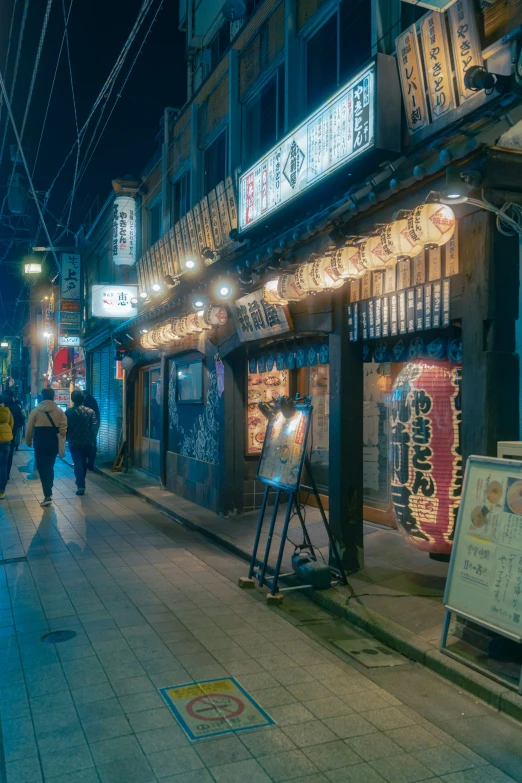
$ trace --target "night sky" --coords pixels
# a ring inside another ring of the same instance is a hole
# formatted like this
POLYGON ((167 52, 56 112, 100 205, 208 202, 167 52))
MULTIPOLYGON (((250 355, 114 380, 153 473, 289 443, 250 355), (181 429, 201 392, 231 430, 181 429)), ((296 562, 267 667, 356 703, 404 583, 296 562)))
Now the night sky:
MULTIPOLYGON (((151 8, 127 57, 100 124, 101 130, 158 7, 162 7, 77 191, 70 226, 75 231, 86 218, 90 207, 94 212, 110 192, 112 179, 127 174, 138 176, 155 151, 164 107, 184 104, 186 83, 184 34, 178 31, 178 0, 152 0, 151 8)), ((71 0, 53 0, 23 141, 30 169, 34 169, 34 183, 37 191, 46 192, 77 137, 66 48, 64 44, 46 124, 43 123, 64 29, 63 7, 69 12, 71 0), (43 126, 43 133, 39 154, 34 164, 43 126)), ((79 126, 83 125, 135 22, 143 0, 73 0, 68 27, 72 70, 79 126)), ((23 302, 15 304, 24 287, 19 265, 8 263, 20 259, 27 253, 27 245, 15 244, 8 248, 13 229, 5 225, 6 215, 16 228, 19 239, 31 234, 23 231, 23 220, 11 217, 6 204, 0 228, 0 337, 18 331, 23 325, 23 302)), ((45 12, 48 0, 30 0, 18 76, 13 98, 13 110, 20 131, 45 12)), ((0 0, 0 67, 10 91, 23 10, 26 0, 0 0), (16 13, 7 68, 6 57, 13 7, 16 13)), ((53 188, 48 207, 59 218, 72 187, 75 159, 74 153, 53 188)), ((4 199, 12 169, 8 146, 15 141, 9 124, 6 148, 0 164, 0 200, 4 199)), ((82 148, 86 148, 100 114, 101 105, 89 127, 82 148)), ((45 214, 54 241, 60 231, 52 217, 45 214)), ((6 121, 4 106, 0 123, 0 146, 6 121)), ((34 204, 28 199, 27 214, 34 216, 34 204)), ((39 244, 47 244, 41 235, 39 244)), ((69 233, 68 244, 74 239, 69 233)))

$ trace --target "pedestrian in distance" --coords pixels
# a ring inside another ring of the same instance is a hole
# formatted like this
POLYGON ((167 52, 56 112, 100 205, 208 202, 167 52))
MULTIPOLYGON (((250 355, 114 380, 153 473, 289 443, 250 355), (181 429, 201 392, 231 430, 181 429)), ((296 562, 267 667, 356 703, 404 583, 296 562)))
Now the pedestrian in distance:
POLYGON ((13 392, 9 390, 3 392, 2 400, 3 404, 8 407, 13 417, 14 422, 13 431, 13 437, 10 443, 10 447, 7 468, 7 480, 9 480, 12 466, 14 451, 24 424, 24 417, 19 403, 15 400, 13 392))
POLYGON ((13 438, 13 429, 14 423, 13 416, 9 408, 1 402, 0 405, 0 499, 5 498, 5 491, 8 478, 7 468, 10 450, 10 445, 13 438))
POLYGON ((84 396, 84 405, 88 408, 94 411, 96 419, 96 436, 94 439, 89 456, 87 464, 88 470, 94 470, 95 460, 97 449, 97 436, 101 420, 99 407, 97 401, 89 391, 85 391, 84 396))
POLYGON ((52 505, 52 492, 54 481, 54 466, 58 454, 62 459, 65 455, 65 440, 67 429, 67 418, 64 411, 54 402, 54 389, 46 387, 41 392, 42 401, 32 410, 29 416, 26 429, 26 444, 30 447, 34 444, 35 463, 41 480, 44 498, 40 505, 43 507, 52 505))
POLYGON ((97 432, 97 419, 94 411, 84 405, 84 393, 79 390, 74 390, 71 395, 72 406, 66 410, 67 424, 67 439, 71 456, 73 460, 77 490, 76 495, 84 495, 88 459, 91 455, 93 444, 95 444, 97 432))

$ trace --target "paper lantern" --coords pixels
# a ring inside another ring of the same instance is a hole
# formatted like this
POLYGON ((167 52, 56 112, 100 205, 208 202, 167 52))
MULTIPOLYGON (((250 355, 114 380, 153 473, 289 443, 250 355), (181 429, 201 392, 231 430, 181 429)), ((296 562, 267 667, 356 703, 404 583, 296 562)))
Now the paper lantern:
POLYGON ((344 280, 340 278, 332 266, 331 260, 331 256, 325 256, 312 262, 312 268, 310 272, 310 277, 319 290, 328 289, 335 289, 340 287, 344 284, 344 280))
POLYGON ((418 243, 416 239, 411 237, 408 228, 408 224, 407 220, 401 219, 388 224, 381 229, 379 233, 385 252, 389 253, 397 257, 413 257, 419 254, 423 250, 423 245, 418 243))
POLYGON ((407 219, 408 233, 411 240, 419 243, 424 246, 428 245, 437 246, 443 245, 450 240, 453 235, 455 228, 455 217, 453 212, 449 206, 435 203, 429 203, 417 207, 410 212, 407 219))
POLYGON ((284 274, 282 277, 274 280, 268 281, 263 288, 262 296, 265 302, 269 304, 282 305, 286 305, 289 301, 283 297, 280 291, 280 282, 285 276, 284 274))
POLYGON ((305 298, 307 294, 298 287, 296 281, 294 274, 284 274, 279 279, 279 291, 284 300, 282 301, 291 302, 295 302, 305 298))
POLYGON ((317 292, 321 290, 317 283, 312 278, 312 271, 314 262, 310 262, 305 264, 301 264, 297 269, 295 273, 295 279, 297 287, 302 291, 309 293, 313 291, 317 292))
POLYGON ((390 253, 386 246, 384 245, 380 236, 372 236, 360 244, 359 249, 361 261, 366 270, 372 271, 385 269, 395 265, 397 261, 395 255, 390 253))
POLYGON ((331 261, 332 267, 340 278, 347 279, 357 279, 362 277, 366 270, 361 260, 360 253, 360 245, 351 245, 338 249, 332 256, 331 261))
POLYGON ((398 528, 412 546, 420 550, 435 554, 450 554, 462 487, 462 460, 460 450, 460 388, 461 368, 446 361, 419 360, 408 364, 399 374, 393 386, 390 410, 390 452, 391 496, 398 528))
POLYGON ((209 325, 214 326, 218 326, 222 325, 226 323, 228 319, 228 314, 226 308, 221 306, 215 306, 209 305, 204 312, 204 318, 209 325))

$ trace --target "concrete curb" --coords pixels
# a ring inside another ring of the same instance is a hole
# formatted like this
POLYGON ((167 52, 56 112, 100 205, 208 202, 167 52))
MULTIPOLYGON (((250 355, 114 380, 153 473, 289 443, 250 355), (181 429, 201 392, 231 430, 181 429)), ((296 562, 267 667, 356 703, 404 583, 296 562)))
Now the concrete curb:
MULTIPOLYGON (((325 591, 303 590, 313 602, 369 634, 410 659, 421 664, 457 686, 485 702, 495 709, 508 715, 522 723, 522 696, 500 683, 466 666, 455 659, 441 652, 432 645, 424 641, 403 627, 357 603, 347 603, 345 598, 333 589, 325 591)), ((121 489, 139 497, 191 531, 196 532, 246 562, 250 562, 250 554, 230 541, 210 531, 181 514, 170 509, 144 493, 138 488, 132 487, 107 471, 96 468, 95 472, 108 479, 121 489)))

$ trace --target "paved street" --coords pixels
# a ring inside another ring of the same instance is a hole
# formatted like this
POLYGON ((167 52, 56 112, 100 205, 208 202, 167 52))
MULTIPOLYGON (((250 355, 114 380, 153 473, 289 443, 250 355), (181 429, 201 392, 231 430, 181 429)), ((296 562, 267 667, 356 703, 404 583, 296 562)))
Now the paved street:
POLYGON ((86 496, 76 497, 71 468, 60 463, 52 508, 42 509, 40 482, 27 480, 27 452, 19 452, 5 501, 0 504, 0 699, 4 756, 0 768, 9 783, 117 783, 265 783, 291 780, 297 783, 410 783, 441 780, 451 783, 498 783, 522 780, 521 727, 418 666, 408 663, 393 669, 366 669, 335 650, 329 642, 338 633, 358 635, 301 596, 288 596, 282 609, 268 609, 261 594, 238 590, 237 576, 246 572, 244 563, 183 528, 145 502, 116 488, 106 478, 91 475, 86 496), (190 742, 159 692, 160 688, 233 676, 276 724, 271 727, 190 742), (74 638, 55 644, 40 641, 43 635, 58 630, 75 632, 74 638))

